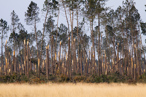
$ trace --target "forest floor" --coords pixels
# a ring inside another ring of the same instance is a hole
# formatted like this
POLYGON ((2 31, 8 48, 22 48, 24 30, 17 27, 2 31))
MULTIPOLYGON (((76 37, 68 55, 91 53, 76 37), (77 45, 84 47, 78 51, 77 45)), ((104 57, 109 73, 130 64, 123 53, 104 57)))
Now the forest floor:
POLYGON ((0 84, 0 97, 146 97, 146 84, 139 84, 141 83, 133 84, 113 83, 107 84, 109 83, 101 83, 97 84, 87 83, 75 83, 77 84, 69 83, 55 83, 37 84, 23 84, 13 83, 11 84, 0 84))

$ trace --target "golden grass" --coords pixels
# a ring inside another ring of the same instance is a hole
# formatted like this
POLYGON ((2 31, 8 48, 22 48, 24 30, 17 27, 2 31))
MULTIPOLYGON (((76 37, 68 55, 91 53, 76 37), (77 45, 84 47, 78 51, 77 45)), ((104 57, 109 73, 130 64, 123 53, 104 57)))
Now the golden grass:
POLYGON ((46 84, 33 85, 25 84, 0 84, 0 97, 146 97, 146 84, 129 85, 127 84, 108 84, 104 83, 100 84, 93 84, 81 83, 73 84, 69 83, 63 84, 57 84, 50 83, 46 84))

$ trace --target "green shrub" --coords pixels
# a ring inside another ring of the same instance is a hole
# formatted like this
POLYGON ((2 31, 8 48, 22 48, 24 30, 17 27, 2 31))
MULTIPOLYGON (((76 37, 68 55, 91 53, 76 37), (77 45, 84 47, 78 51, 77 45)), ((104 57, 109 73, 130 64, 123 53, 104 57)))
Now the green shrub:
POLYGON ((29 83, 33 84, 40 83, 40 78, 39 78, 35 76, 33 78, 32 76, 29 80, 29 83))
POLYGON ((70 78, 69 77, 65 75, 61 75, 60 78, 59 82, 69 82, 70 80, 70 78))
POLYGON ((85 76, 74 76, 73 79, 73 81, 80 82, 85 82, 86 78, 85 76))

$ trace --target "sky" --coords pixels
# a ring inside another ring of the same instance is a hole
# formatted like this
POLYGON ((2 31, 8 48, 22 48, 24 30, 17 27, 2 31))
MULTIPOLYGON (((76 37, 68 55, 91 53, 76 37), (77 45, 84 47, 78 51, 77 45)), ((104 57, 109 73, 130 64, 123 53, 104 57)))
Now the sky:
MULTIPOLYGON (((42 24, 44 20, 44 13, 43 15, 41 11, 43 7, 44 0, 0 0, 0 20, 1 18, 7 21, 10 26, 11 22, 11 17, 10 15, 13 10, 14 10, 20 19, 20 21, 25 27, 27 31, 28 29, 28 33, 31 29, 31 28, 27 26, 25 20, 24 21, 25 17, 25 12, 26 12, 29 5, 31 1, 34 1, 38 5, 40 9, 40 13, 41 21, 37 26, 41 31, 42 27, 42 24)), ((146 22, 146 13, 145 11, 146 7, 143 5, 146 5, 146 0, 134 0, 135 3, 136 1, 136 5, 135 5, 139 12, 141 16, 142 21, 145 22, 146 22)), ((108 0, 108 3, 107 1, 106 6, 113 8, 111 9, 115 9, 120 5, 122 5, 122 1, 124 0, 108 0)), ((62 23, 66 24, 66 20, 63 12, 61 12, 61 17, 60 15, 59 23, 60 23, 64 22, 62 23)), ((142 43, 144 44, 146 37, 146 36, 143 36, 142 34, 142 43)))

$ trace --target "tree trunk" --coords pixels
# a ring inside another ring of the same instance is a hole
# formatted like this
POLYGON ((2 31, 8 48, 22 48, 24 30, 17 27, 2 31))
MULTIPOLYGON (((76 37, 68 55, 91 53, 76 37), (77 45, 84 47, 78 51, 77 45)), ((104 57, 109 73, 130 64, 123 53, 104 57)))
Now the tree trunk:
POLYGON ((56 54, 57 45, 56 47, 57 43, 57 39, 58 31, 58 27, 59 19, 60 11, 59 9, 58 13, 57 26, 57 30, 56 37, 55 48, 55 52, 56 54))
POLYGON ((7 74, 8 64, 8 60, 6 52, 7 46, 7 42, 5 45, 5 59, 6 71, 6 76, 7 74))
MULTIPOLYGON (((63 6, 65 13, 65 15, 68 27, 68 32, 69 32, 69 23, 67 15, 66 8, 63 2, 63 0, 62 1, 63 6)), ((69 33, 68 33, 68 34, 69 34, 69 33)))
POLYGON ((36 25, 36 21, 35 19, 34 29, 35 33, 35 37, 37 49, 37 58, 39 58, 38 46, 37 35, 37 30, 36 25))
POLYGON ((41 60, 41 64, 42 62, 42 56, 43 44, 44 37, 45 29, 46 26, 45 26, 47 19, 48 14, 48 10, 47 10, 44 23, 43 26, 43 32, 42 37, 41 50, 40 54, 41 58, 40 56, 41 60))
POLYGON ((59 73, 60 75, 62 71, 61 60, 61 43, 60 41, 59 53, 59 73))
POLYGON ((4 66, 3 55, 3 31, 2 31, 1 44, 1 68, 2 74, 4 70, 4 66))
POLYGON ((27 41, 27 58, 26 56, 27 64, 27 77, 29 77, 29 57, 30 59, 29 55, 30 57, 29 50, 29 41, 27 41))
POLYGON ((101 50, 100 45, 100 13, 98 13, 98 34, 99 32, 98 41, 98 67, 99 77, 101 75, 102 71, 102 69, 100 59, 101 52, 100 48, 101 50))
POLYGON ((68 58, 67 62, 68 60, 67 64, 67 68, 68 76, 71 77, 71 57, 70 44, 70 38, 69 36, 68 43, 68 58))
POLYGON ((24 60, 25 72, 25 77, 27 75, 27 71, 26 58, 26 40, 24 40, 24 60))
MULTIPOLYGON (((78 55, 77 68, 79 68, 79 59, 80 61, 79 57, 80 53, 79 52, 79 42, 80 44, 79 35, 79 30, 78 26, 79 28, 78 24, 79 26, 78 21, 78 9, 76 10, 77 12, 77 35, 78 47, 78 53, 77 51, 78 55)), ((78 70, 77 69, 77 71, 78 71, 78 70)), ((77 73, 77 72, 76 71, 76 73, 77 73)))
POLYGON ((48 49, 49 51, 49 46, 47 46, 46 49, 46 67, 45 65, 46 69, 46 78, 48 81, 49 71, 49 53, 48 49))
POLYGON ((54 74, 54 70, 53 57, 53 48, 54 50, 53 46, 54 42, 52 41, 54 41, 54 37, 52 35, 51 40, 51 65, 52 69, 51 67, 52 71, 51 69, 52 74, 54 74))

